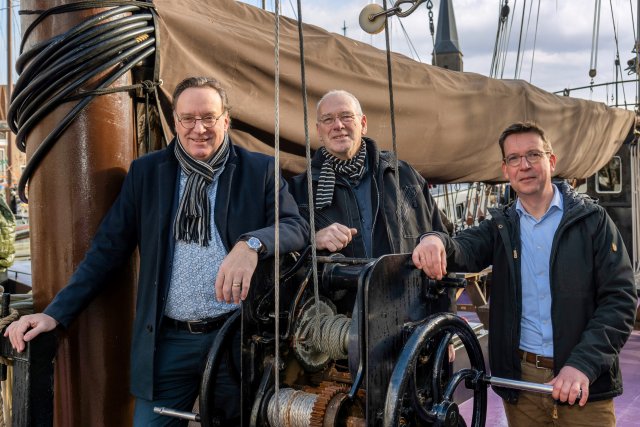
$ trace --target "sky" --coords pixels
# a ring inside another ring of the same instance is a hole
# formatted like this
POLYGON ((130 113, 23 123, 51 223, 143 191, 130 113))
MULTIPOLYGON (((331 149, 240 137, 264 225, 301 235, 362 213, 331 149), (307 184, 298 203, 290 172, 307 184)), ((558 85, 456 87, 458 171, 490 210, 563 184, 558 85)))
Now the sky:
MULTIPOLYGON (((520 74, 516 77, 526 80, 543 89, 552 92, 581 87, 590 85, 589 69, 591 63, 595 0, 511 0, 510 31, 507 27, 509 46, 501 74, 502 78, 514 78, 518 43, 522 46, 520 74), (524 5, 525 13, 523 36, 519 39, 524 5), (535 31, 538 6, 537 32, 535 31)), ((496 37, 501 0, 452 0, 459 38, 459 45, 463 53, 464 71, 489 75, 496 37)), ((614 34, 614 23, 617 30, 618 46, 623 78, 628 80, 636 76, 626 74, 627 61, 634 57, 633 49, 635 37, 636 1, 630 0, 601 1, 596 73, 593 83, 600 84, 615 81, 616 40, 614 34)), ((363 7, 375 1, 367 0, 301 0, 303 21, 314 24, 334 32, 371 44, 382 49, 386 48, 384 34, 368 35, 358 26, 358 16, 363 7)), ((400 20, 408 36, 404 35, 398 17, 390 19, 392 50, 427 63, 431 62, 432 40, 429 30, 426 2, 409 16, 400 20), (417 56, 410 47, 410 42, 416 48, 417 56)), ((612 86, 572 91, 571 96, 594 100, 611 104, 615 102, 615 91, 612 86)), ((7 53, 7 0, 0 0, 0 50, 7 53)), ((19 25, 19 0, 12 0, 14 59, 18 54, 20 32, 19 25)), ((627 84, 618 93, 618 103, 634 103, 638 91, 634 84, 627 84)), ((297 15, 297 0, 280 1, 281 14, 292 17, 297 15)), ((0 57, 0 84, 7 84, 7 54, 0 57)), ((244 2, 261 8, 264 1, 268 10, 274 11, 274 0, 243 0, 244 2)), ((434 19, 437 24, 440 0, 433 0, 434 19)), ((14 69, 12 79, 18 78, 14 69)), ((403 3, 405 11, 408 3, 403 3)))

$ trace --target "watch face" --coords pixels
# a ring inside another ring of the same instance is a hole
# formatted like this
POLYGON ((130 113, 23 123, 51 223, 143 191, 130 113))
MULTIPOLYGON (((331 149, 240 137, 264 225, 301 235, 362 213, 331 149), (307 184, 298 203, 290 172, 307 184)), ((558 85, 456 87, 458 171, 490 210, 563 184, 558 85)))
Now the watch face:
POLYGON ((249 247, 257 252, 262 248, 262 244, 260 240, 259 239, 255 237, 252 237, 247 240, 247 243, 249 247))

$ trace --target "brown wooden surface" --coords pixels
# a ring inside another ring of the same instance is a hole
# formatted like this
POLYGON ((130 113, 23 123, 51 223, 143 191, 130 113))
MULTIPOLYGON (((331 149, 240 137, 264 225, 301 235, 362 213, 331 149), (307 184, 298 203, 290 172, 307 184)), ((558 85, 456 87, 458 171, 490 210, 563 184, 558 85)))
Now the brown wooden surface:
MULTIPOLYGON (((31 179, 28 193, 29 199, 34 300, 36 310, 41 311, 64 285, 85 254, 95 230, 116 196, 133 156, 134 139, 131 100, 127 93, 120 93, 96 98, 63 135, 31 179)), ((129 394, 129 353, 134 301, 134 260, 129 265, 107 279, 107 289, 91 303, 62 337, 57 355, 54 390, 55 396, 55 425, 67 427, 78 426, 126 426, 130 424, 133 402, 129 394)), ((99 11, 94 9, 81 12, 53 15, 42 22, 27 41, 27 47, 61 33, 99 11)), ((74 104, 68 103, 56 109, 30 133, 27 144, 27 156, 31 156, 35 149, 74 104)), ((40 10, 75 2, 62 0, 22 0, 21 9, 40 10)), ((25 29, 36 15, 21 15, 21 27, 25 29)), ((117 82, 115 86, 130 84, 127 77, 117 82)))
POLYGON ((491 273, 491 268, 489 268, 477 273, 457 273, 457 277, 467 279, 467 285, 464 290, 460 289, 456 292, 456 301, 460 298, 464 291, 469 298, 470 304, 460 303, 457 304, 457 310, 465 312, 476 312, 479 319, 483 324, 485 328, 489 328, 489 319, 488 286, 487 284, 489 276, 491 273))

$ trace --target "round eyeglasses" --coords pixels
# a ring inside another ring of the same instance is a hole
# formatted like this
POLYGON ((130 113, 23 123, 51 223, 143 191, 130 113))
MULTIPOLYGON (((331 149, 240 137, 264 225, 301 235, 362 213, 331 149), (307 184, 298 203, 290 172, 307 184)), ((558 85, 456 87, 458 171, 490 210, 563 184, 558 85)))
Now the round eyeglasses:
POLYGON ((540 162, 544 156, 551 153, 547 151, 545 152, 539 151, 531 151, 523 155, 512 154, 502 159, 508 166, 515 167, 520 166, 522 157, 523 159, 524 157, 529 164, 535 164, 540 162))
POLYGON ((324 125, 328 126, 332 125, 337 118, 344 124, 349 124, 353 122, 358 115, 357 114, 349 113, 345 112, 337 115, 330 115, 322 116, 318 121, 324 125))
POLYGON ((224 111, 217 117, 212 115, 208 115, 204 117, 199 117, 188 115, 180 116, 176 114, 177 119, 180 123, 185 129, 191 129, 195 128, 197 121, 201 121, 203 127, 208 128, 215 126, 219 119, 224 115, 226 111, 224 111))

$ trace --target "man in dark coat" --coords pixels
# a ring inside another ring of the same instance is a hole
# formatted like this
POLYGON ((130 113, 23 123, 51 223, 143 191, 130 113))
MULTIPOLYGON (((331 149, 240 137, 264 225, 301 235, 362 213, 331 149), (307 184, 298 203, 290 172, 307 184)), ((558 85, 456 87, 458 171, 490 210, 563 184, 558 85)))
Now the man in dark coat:
MULTIPOLYGON (((190 412, 197 395, 203 363, 221 325, 246 297, 258 260, 273 256, 275 250, 274 159, 234 146, 227 133, 230 121, 228 100, 225 91, 215 79, 200 77, 187 78, 177 86, 173 96, 176 137, 167 148, 135 160, 131 165, 120 194, 103 221, 86 256, 65 287, 42 313, 23 317, 9 326, 5 334, 18 351, 39 333, 54 329, 59 324, 65 328, 106 284, 102 279, 128 259, 137 245, 141 255, 131 357, 131 390, 136 399, 134 426, 163 425, 176 420, 152 413, 155 406, 163 406, 190 412)), ((280 252, 284 253, 304 249, 308 228, 283 180, 280 184, 280 252)), ((227 417, 238 416, 240 390, 222 366, 216 384, 216 403, 227 417)))
POLYGON ((554 385, 552 396, 499 388, 495 390, 503 399, 509 425, 518 427, 548 425, 577 426, 615 426, 613 398, 623 392, 618 355, 633 329, 637 298, 632 267, 620 233, 604 209, 588 197, 576 194, 566 183, 554 184, 551 179, 557 159, 542 129, 533 123, 516 123, 505 130, 499 140, 503 156, 502 171, 517 194, 516 202, 502 209, 492 209, 490 219, 451 238, 441 233, 434 233, 423 238, 413 254, 414 263, 419 266, 431 277, 440 278, 447 270, 478 271, 493 264, 491 289, 489 345, 491 372, 494 376, 554 385))
MULTIPOLYGON (((311 163, 317 249, 332 252, 339 252, 348 257, 376 257, 393 253, 410 253, 423 233, 433 230, 445 231, 439 211, 429 191, 427 182, 407 163, 398 160, 398 170, 396 174, 392 153, 379 151, 374 141, 366 137, 367 121, 359 102, 351 93, 341 90, 335 90, 324 95, 317 105, 317 133, 323 146, 315 154, 311 163), (399 176, 400 195, 396 190, 396 175, 399 176)), ((306 173, 293 177, 290 188, 304 216, 309 216, 309 206, 306 173)))

